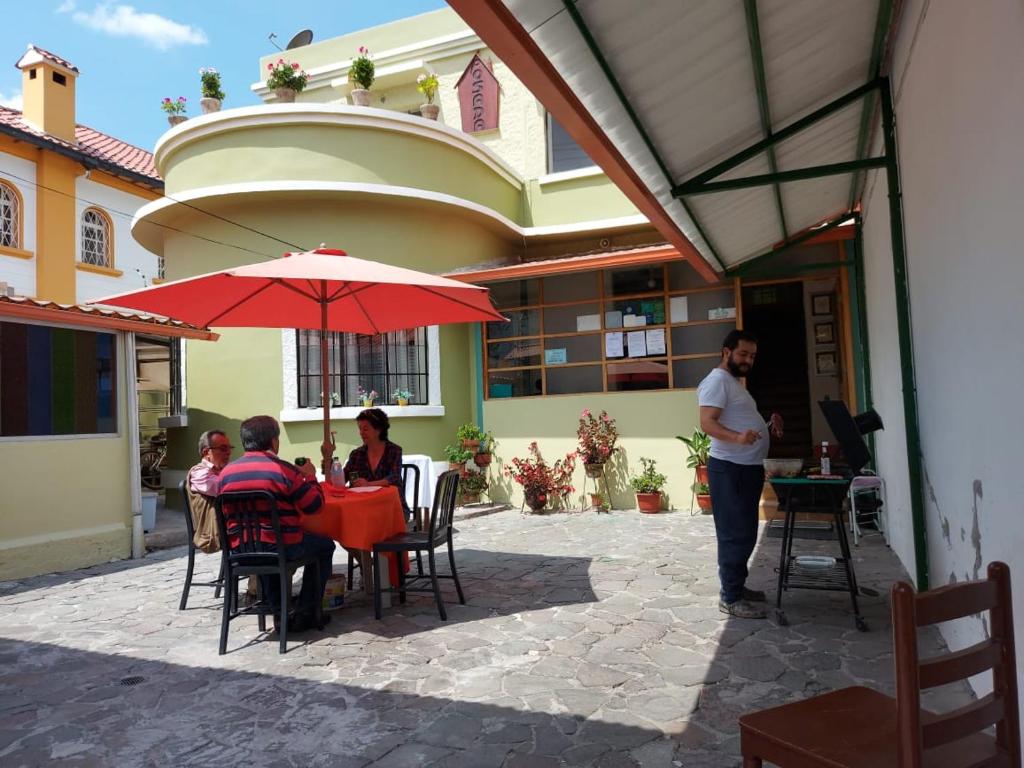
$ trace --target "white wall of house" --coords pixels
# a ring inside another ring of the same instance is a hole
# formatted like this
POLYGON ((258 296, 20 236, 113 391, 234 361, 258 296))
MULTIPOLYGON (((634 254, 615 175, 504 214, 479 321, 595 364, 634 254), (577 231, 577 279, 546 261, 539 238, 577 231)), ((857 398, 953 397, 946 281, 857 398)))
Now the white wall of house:
MULTIPOLYGON (((907 4, 895 55, 893 76, 898 131, 923 457, 926 474, 925 497, 931 586, 983 577, 988 562, 1005 560, 1014 574, 1017 625, 1024 614, 1024 526, 1020 525, 1024 484, 1020 467, 1022 419, 1020 389, 1024 373, 1022 349, 1024 267, 1019 230, 1024 142, 1019 128, 1024 122, 1024 6, 1014 0, 967 4, 918 0, 907 4)), ((914 567, 900 440, 898 360, 884 176, 870 180, 866 207, 865 248, 874 395, 887 429, 878 439, 880 465, 889 482, 894 547, 910 571, 914 567)), ((940 626, 953 649, 981 641, 991 629, 980 617, 940 626)), ((987 691, 987 682, 977 681, 980 693, 987 691)))
POLYGON ((103 275, 82 271, 77 272, 77 301, 81 302, 151 284, 153 279, 157 277, 158 263, 157 256, 144 249, 132 236, 130 230, 131 216, 148 200, 91 180, 82 176, 76 180, 76 203, 77 219, 75 260, 80 263, 82 250, 80 225, 82 214, 87 208, 96 207, 106 212, 114 226, 114 268, 124 273, 119 277, 103 275))
MULTIPOLYGON (((36 175, 35 163, 6 153, 0 153, 0 180, 17 189, 21 196, 23 205, 22 217, 21 249, 35 253, 36 248, 36 206, 37 194, 35 185, 36 175)), ((14 287, 16 293, 20 295, 34 296, 36 288, 36 259, 24 259, 0 253, 0 281, 14 287)))

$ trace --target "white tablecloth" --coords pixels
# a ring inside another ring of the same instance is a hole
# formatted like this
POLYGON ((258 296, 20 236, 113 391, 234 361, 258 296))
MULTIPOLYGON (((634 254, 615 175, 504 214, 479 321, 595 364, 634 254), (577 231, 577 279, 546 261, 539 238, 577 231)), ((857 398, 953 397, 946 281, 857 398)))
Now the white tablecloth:
MULTIPOLYGON (((428 455, 403 454, 402 460, 404 464, 416 465, 419 469, 420 474, 419 483, 419 492, 418 507, 432 508, 433 494, 437 476, 435 472, 433 460, 428 455)), ((406 502, 411 510, 414 506, 414 492, 413 487, 414 475, 411 471, 407 477, 407 485, 404 490, 406 502)))

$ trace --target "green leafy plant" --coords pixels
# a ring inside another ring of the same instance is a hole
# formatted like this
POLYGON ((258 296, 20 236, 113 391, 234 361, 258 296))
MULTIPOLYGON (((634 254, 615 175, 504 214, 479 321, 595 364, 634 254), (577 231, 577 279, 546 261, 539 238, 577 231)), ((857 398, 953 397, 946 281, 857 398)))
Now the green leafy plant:
POLYGON ((408 400, 412 397, 410 391, 402 389, 396 389, 392 394, 393 399, 398 400, 408 400))
POLYGON ((201 80, 202 94, 203 98, 210 98, 224 101, 225 95, 221 88, 221 77, 219 73, 215 68, 209 67, 204 67, 199 70, 201 80))
POLYGON ((496 441, 492 432, 490 431, 483 433, 479 440, 479 444, 477 450, 478 453, 492 453, 496 444, 496 441))
POLYGON ((489 485, 485 472, 480 472, 470 471, 460 481, 460 489, 463 495, 470 496, 477 495, 486 491, 489 485))
POLYGON ((710 490, 709 485, 705 483, 695 483, 695 490, 697 495, 710 495, 710 490))
POLYGON ((471 423, 467 423, 460 426, 457 431, 456 436, 460 441, 480 441, 485 437, 485 433, 475 424, 471 423))
POLYGON ((161 102, 161 109, 170 115, 181 115, 185 113, 187 109, 186 98, 183 96, 179 96, 176 101, 166 96, 161 102))
POLYGON ((271 90, 286 88, 301 92, 306 87, 308 80, 308 75, 297 62, 286 62, 282 57, 275 63, 267 63, 269 74, 266 81, 266 87, 271 90))
POLYGON ((678 436, 676 437, 686 445, 689 453, 687 460, 687 468, 695 468, 699 466, 706 466, 709 459, 711 443, 710 436, 699 429, 695 429, 691 437, 678 436))
POLYGON ((656 462, 648 458, 640 458, 643 469, 640 473, 630 478, 630 483, 633 489, 637 493, 660 493, 667 480, 666 476, 656 471, 656 462))
POLYGON ((577 454, 585 464, 603 464, 610 459, 615 450, 618 436, 615 420, 607 415, 607 411, 602 411, 599 416, 594 416, 589 409, 584 409, 579 419, 578 432, 578 447, 577 454))
POLYGON ((444 451, 446 458, 450 464, 464 464, 473 458, 473 452, 465 449, 460 445, 449 445, 445 446, 444 451))
POLYGON ((374 81, 375 77, 375 67, 373 62, 370 57, 370 53, 367 48, 360 46, 359 51, 359 55, 353 59, 349 73, 350 80, 356 83, 362 88, 368 90, 374 81))
POLYGON ((427 98, 427 103, 432 104, 440 83, 435 73, 429 74, 422 74, 417 77, 417 90, 423 94, 427 98))

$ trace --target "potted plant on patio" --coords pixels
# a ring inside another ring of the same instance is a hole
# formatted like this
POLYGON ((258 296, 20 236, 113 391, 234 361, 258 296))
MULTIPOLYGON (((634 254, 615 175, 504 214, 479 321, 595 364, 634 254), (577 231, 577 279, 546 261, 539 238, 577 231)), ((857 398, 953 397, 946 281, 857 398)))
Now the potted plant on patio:
POLYGON ((660 511, 662 503, 662 495, 661 490, 667 481, 666 476, 656 471, 656 462, 648 458, 641 458, 642 470, 639 474, 630 478, 630 483, 636 495, 638 508, 641 512, 650 513, 655 513, 660 511))
POLYGON ((493 450, 495 442, 492 432, 486 432, 480 439, 475 453, 473 459, 477 466, 481 467, 485 467, 491 464, 493 456, 493 450))
POLYGON ((266 87, 275 93, 276 100, 280 103, 290 103, 295 101, 296 94, 304 90, 308 81, 308 75, 297 62, 286 62, 282 57, 275 63, 268 63, 267 68, 269 72, 266 82, 266 87))
POLYGON ((360 383, 357 387, 357 395, 363 407, 368 408, 373 407, 375 401, 379 395, 375 390, 366 391, 360 383))
POLYGON ((417 78, 417 90, 423 94, 427 99, 427 103, 420 105, 420 112, 423 117, 433 120, 437 120, 439 112, 439 106, 434 104, 434 98, 439 86, 439 82, 436 74, 431 73, 429 74, 420 74, 417 78))
POLYGON ((221 88, 221 76, 216 68, 208 67, 199 69, 202 96, 200 103, 203 114, 207 114, 220 111, 225 95, 221 88))
POLYGON ((352 103, 359 106, 369 106, 370 102, 369 90, 375 78, 375 67, 367 48, 360 46, 358 56, 353 59, 349 72, 349 79, 360 87, 351 89, 352 103))
POLYGON ((695 483, 695 489, 698 506, 702 512, 706 514, 712 512, 712 506, 709 485, 706 483, 695 483))
POLYGON ((513 458, 505 470, 505 474, 523 487, 525 502, 535 514, 541 512, 553 496, 562 500, 576 489, 570 484, 575 465, 576 453, 568 453, 564 459, 556 461, 553 466, 548 464, 541 455, 536 442, 532 442, 528 449, 532 458, 513 458))
POLYGON ((691 437, 677 436, 688 448, 687 467, 695 470, 697 483, 708 484, 707 464, 710 452, 711 441, 709 435, 697 428, 691 437))
POLYGON ((467 423, 462 425, 458 428, 456 436, 459 440, 464 448, 475 453, 479 446, 481 439, 485 436, 483 430, 475 424, 471 423, 467 423))
POLYGON ((464 448, 461 444, 445 446, 444 453, 449 463, 449 468, 453 470, 458 470, 464 478, 467 472, 466 465, 473 457, 473 452, 464 448))
POLYGON ((176 101, 166 96, 162 101, 161 108, 168 115, 167 120, 172 127, 177 125, 188 119, 185 113, 187 109, 187 99, 183 96, 179 96, 176 101))
POLYGON ((403 407, 408 405, 411 395, 410 391, 402 389, 397 389, 391 394, 398 406, 403 407))
POLYGON ((461 494, 462 505, 480 503, 482 493, 487 490, 489 484, 486 475, 483 471, 469 471, 460 481, 459 489, 461 494))
POLYGON ((607 411, 602 411, 599 416, 594 416, 588 409, 584 409, 581 414, 577 431, 578 441, 577 455, 582 460, 587 477, 596 478, 601 476, 606 462, 610 460, 615 450, 618 436, 615 420, 607 415, 607 411))

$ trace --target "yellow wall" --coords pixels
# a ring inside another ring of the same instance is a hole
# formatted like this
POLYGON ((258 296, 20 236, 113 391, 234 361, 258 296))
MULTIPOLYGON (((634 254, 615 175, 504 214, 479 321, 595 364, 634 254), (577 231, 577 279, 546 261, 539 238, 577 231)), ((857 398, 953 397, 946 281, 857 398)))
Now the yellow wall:
POLYGON ((65 70, 58 70, 46 63, 38 63, 25 68, 23 72, 23 114, 26 119, 45 132, 71 143, 75 143, 75 89, 76 77, 65 70), (65 76, 64 86, 54 82, 53 75, 57 72, 65 76), (33 79, 29 76, 34 70, 37 76, 33 79))
MULTIPOLYGON (((8 580, 81 567, 130 556, 132 524, 124 360, 119 358, 118 411, 120 434, 108 437, 90 438, 60 437, 25 439, 0 439, 0 575, 0 580, 8 580)), ((119 357, 124 348, 118 344, 119 357)))
POLYGON ((37 160, 37 241, 36 294, 38 298, 64 303, 76 303, 76 277, 75 262, 77 227, 75 192, 75 179, 84 172, 81 165, 69 159, 51 152, 41 151, 37 160))

